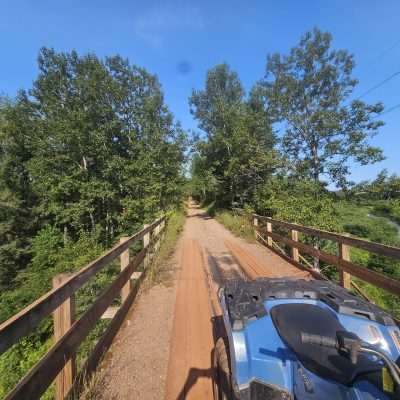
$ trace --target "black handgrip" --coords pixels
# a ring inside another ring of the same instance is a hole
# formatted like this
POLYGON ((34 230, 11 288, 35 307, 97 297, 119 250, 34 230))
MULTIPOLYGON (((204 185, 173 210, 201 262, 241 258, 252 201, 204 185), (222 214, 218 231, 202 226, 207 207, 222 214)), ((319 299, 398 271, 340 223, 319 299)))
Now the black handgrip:
POLYGON ((304 344, 310 344, 317 345, 325 347, 333 348, 337 348, 338 347, 336 338, 335 340, 329 337, 301 332, 301 342, 304 344))

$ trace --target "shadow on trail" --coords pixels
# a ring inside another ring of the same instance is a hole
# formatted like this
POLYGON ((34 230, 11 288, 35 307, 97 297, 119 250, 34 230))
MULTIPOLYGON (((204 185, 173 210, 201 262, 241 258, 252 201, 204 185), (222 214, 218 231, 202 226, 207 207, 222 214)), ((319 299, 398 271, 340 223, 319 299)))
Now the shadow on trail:
MULTIPOLYGON (((213 384, 215 379, 214 360, 214 348, 210 355, 210 362, 211 368, 207 368, 203 369, 199 368, 191 368, 189 371, 184 384, 181 390, 176 399, 177 400, 185 400, 189 396, 189 392, 198 381, 200 379, 211 379, 211 383, 213 384)), ((222 316, 216 316, 211 319, 213 329, 213 333, 214 343, 221 337, 226 337, 226 332, 222 316)), ((213 392, 214 390, 214 384, 213 386, 213 392)))
POLYGON ((192 368, 189 371, 188 375, 183 388, 177 397, 176 400, 185 400, 189 394, 189 393, 192 388, 200 378, 214 379, 214 375, 213 368, 206 369, 192 368))
POLYGON ((210 216, 205 212, 200 213, 191 215, 188 215, 187 218, 200 218, 204 220, 209 220, 214 218, 210 216))
POLYGON ((230 254, 223 255, 218 257, 213 256, 206 250, 207 255, 207 259, 210 270, 211 276, 214 282, 220 287, 225 283, 230 280, 235 280, 244 279, 244 277, 240 274, 236 268, 224 269, 219 265, 237 266, 237 264, 230 254))

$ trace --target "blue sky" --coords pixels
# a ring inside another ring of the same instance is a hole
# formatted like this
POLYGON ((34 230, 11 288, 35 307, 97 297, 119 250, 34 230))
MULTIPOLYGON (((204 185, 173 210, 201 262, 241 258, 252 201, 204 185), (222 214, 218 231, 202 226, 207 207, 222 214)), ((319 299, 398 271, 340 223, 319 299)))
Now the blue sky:
MULTIPOLYGON (((263 0, 176 1, 80 0, 57 1, 43 0, 0 0, 0 91, 13 96, 19 88, 29 88, 37 73, 36 57, 41 46, 50 46, 61 52, 75 49, 82 53, 93 52, 100 56, 118 54, 158 75, 164 89, 167 104, 185 129, 196 129, 196 124, 191 117, 187 100, 193 88, 202 88, 206 71, 217 63, 226 62, 236 71, 247 89, 264 75, 266 56, 272 52, 288 52, 304 32, 315 26, 333 33, 335 47, 347 49, 355 55, 357 66, 354 74, 361 82, 353 96, 361 94, 400 69, 400 0, 263 0)), ((373 178, 380 169, 386 168, 392 173, 400 173, 400 136, 399 132, 400 108, 382 117, 386 123, 372 143, 382 147, 387 158, 381 163, 365 167, 353 166, 352 178, 356 181, 373 178)), ((400 103, 400 75, 362 99, 369 102, 383 101, 388 108, 400 103)))

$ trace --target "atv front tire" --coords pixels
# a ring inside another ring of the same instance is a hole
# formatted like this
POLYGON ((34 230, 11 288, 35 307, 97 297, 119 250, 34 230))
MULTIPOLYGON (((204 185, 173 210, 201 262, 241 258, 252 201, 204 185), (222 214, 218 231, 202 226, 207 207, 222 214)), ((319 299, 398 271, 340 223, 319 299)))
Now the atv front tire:
POLYGON ((213 359, 214 365, 214 400, 235 400, 235 397, 233 395, 231 381, 231 373, 228 354, 227 347, 225 343, 224 338, 220 337, 217 341, 214 350, 214 355, 213 359))

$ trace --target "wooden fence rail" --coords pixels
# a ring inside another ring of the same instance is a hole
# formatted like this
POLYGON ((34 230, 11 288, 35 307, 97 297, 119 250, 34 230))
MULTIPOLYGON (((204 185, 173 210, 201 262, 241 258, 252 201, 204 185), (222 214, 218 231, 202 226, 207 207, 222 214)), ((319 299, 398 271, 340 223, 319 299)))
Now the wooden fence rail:
MULTIPOLYGON (((368 251, 377 254, 400 260, 400 248, 385 245, 313 228, 278 220, 268 217, 253 214, 252 217, 257 237, 263 239, 264 244, 271 248, 273 247, 273 241, 286 244, 291 250, 289 260, 298 266, 302 252, 326 263, 335 266, 339 269, 341 283, 343 287, 349 289, 351 284, 351 275, 396 295, 400 295, 400 281, 389 277, 381 273, 374 271, 350 261, 350 247, 354 247, 368 251), (298 236, 299 232, 315 238, 331 240, 337 244, 337 255, 333 255, 308 244, 300 242, 298 236), (273 232, 274 225, 288 230, 290 237, 273 232)), ((311 271, 318 274, 320 271, 311 271)))
POLYGON ((120 243, 97 259, 69 277, 65 276, 56 277, 53 281, 54 288, 5 322, 0 325, 0 354, 5 351, 22 337, 30 333, 41 321, 52 313, 54 320, 55 344, 4 399, 11 400, 39 399, 56 378, 56 400, 61 400, 78 391, 83 382, 93 372, 102 356, 109 347, 135 297, 139 284, 131 285, 131 280, 134 275, 139 282, 143 274, 134 271, 146 260, 146 267, 151 247, 158 250, 161 234, 165 227, 165 217, 162 217, 130 237, 121 238, 120 243), (117 277, 97 298, 90 307, 78 320, 74 321, 73 308, 73 300, 75 292, 97 273, 119 256, 121 257, 121 272, 117 277), (78 376, 75 376, 75 355, 78 348, 90 331, 104 314, 117 295, 121 295, 122 303, 114 314, 108 326, 90 354, 78 376), (133 260, 129 260, 129 247, 139 240, 143 240, 143 247, 133 260))

